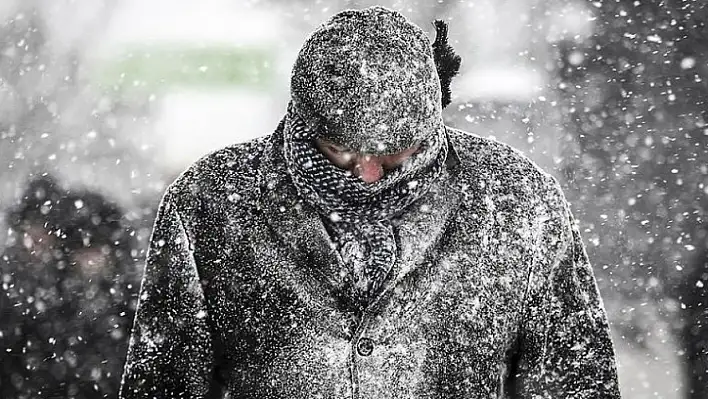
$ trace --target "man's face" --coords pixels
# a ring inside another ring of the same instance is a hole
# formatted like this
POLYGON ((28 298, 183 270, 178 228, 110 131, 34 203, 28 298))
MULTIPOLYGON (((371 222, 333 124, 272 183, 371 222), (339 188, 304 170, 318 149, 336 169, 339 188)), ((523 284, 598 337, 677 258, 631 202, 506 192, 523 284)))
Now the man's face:
POLYGON ((95 277, 105 273, 110 264, 109 256, 100 248, 81 248, 83 249, 78 249, 72 252, 71 257, 72 261, 77 265, 84 276, 89 277, 95 277))
POLYGON ((23 245, 32 255, 38 259, 42 259, 54 249, 56 245, 56 237, 51 234, 42 224, 37 223, 33 224, 29 223, 24 223, 22 226, 20 231, 22 235, 23 245))
POLYGON ((320 138, 316 140, 316 147, 336 166, 349 171, 367 183, 373 183, 381 179, 386 171, 394 169, 402 164, 420 148, 420 145, 415 145, 397 153, 382 156, 360 153, 348 150, 330 142, 320 138))

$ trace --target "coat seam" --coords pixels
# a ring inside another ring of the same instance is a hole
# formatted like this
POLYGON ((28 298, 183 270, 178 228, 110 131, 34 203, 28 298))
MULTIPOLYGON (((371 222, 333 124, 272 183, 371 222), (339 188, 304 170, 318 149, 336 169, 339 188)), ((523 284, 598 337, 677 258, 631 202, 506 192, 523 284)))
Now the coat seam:
POLYGON ((351 389, 351 395, 352 399, 359 399, 359 380, 355 349, 358 338, 356 338, 351 342, 350 365, 351 389))
MULTIPOLYGON (((520 306, 517 312, 517 327, 518 329, 514 351, 518 351, 522 349, 523 339, 525 334, 526 313, 530 305, 529 303, 531 295, 532 286, 532 280, 536 273, 536 269, 539 258, 537 251, 535 251, 526 277, 526 285, 520 306)), ((539 241, 542 240, 543 224, 539 225, 540 230, 534 238, 534 243, 533 248, 540 248, 539 241)))
MULTIPOLYGON (((180 227, 184 235, 187 242, 187 247, 189 251, 189 256, 191 261, 194 266, 195 272, 200 282, 201 287, 201 279, 200 275, 194 255, 194 244, 192 239, 189 233, 183 220, 182 216, 179 211, 175 208, 174 212, 180 227)), ((175 204, 170 201, 170 207, 173 207, 175 204)))
MULTIPOLYGON (((202 296, 204 309, 208 312, 206 297, 199 269, 194 254, 194 245, 193 240, 183 220, 183 218, 178 209, 174 209, 174 213, 177 219, 179 226, 185 237, 190 261, 194 268, 194 272, 196 276, 202 296)), ((216 382, 213 375, 214 371, 218 369, 219 365, 215 362, 212 366, 210 370, 209 386, 207 388, 207 392, 212 392, 213 389, 216 382)), ((207 326, 209 334, 209 340, 212 347, 212 356, 216 362, 217 356, 214 350, 214 332, 207 318, 207 326)), ((169 202, 170 208, 176 205, 171 201, 169 202)))

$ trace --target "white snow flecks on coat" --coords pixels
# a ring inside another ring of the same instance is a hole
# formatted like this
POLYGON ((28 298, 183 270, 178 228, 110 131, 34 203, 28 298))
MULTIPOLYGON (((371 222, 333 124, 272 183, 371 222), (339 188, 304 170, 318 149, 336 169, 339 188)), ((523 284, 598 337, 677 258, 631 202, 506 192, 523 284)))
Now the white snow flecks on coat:
POLYGON ((149 295, 141 298, 122 388, 122 398, 172 397, 359 398, 619 398, 615 361, 607 320, 582 241, 557 182, 506 145, 447 128, 451 151, 444 178, 394 223, 400 254, 379 295, 362 313, 352 306, 341 272, 343 267, 318 214, 297 196, 282 162, 282 132, 210 154, 187 171, 168 189, 158 218, 142 290, 149 295), (164 336, 163 342, 142 339, 147 332, 164 336))

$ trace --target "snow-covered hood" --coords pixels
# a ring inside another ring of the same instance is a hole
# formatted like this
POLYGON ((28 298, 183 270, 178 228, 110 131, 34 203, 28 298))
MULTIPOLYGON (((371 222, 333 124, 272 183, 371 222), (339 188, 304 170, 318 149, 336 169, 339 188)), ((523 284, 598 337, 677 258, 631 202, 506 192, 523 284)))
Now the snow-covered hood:
POLYGON ((291 78, 291 94, 298 113, 313 123, 321 124, 322 136, 353 151, 376 154, 390 154, 406 149, 439 130, 442 124, 441 86, 433 55, 431 43, 424 31, 410 22, 400 13, 381 7, 372 7, 361 10, 349 10, 338 13, 312 33, 301 49, 294 65, 291 78))

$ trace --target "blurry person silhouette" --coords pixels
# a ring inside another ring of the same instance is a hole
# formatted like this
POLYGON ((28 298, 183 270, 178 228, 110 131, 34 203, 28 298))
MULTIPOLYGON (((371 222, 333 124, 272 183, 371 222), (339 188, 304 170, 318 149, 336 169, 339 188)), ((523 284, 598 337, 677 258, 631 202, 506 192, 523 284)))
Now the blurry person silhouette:
POLYGON ((23 197, 23 202, 7 216, 10 233, 6 250, 0 262, 0 309, 2 313, 0 328, 0 398, 93 398, 116 397, 135 306, 132 300, 136 290, 131 252, 135 245, 130 228, 126 225, 121 209, 96 192, 64 191, 52 177, 42 177, 31 182, 23 197))

